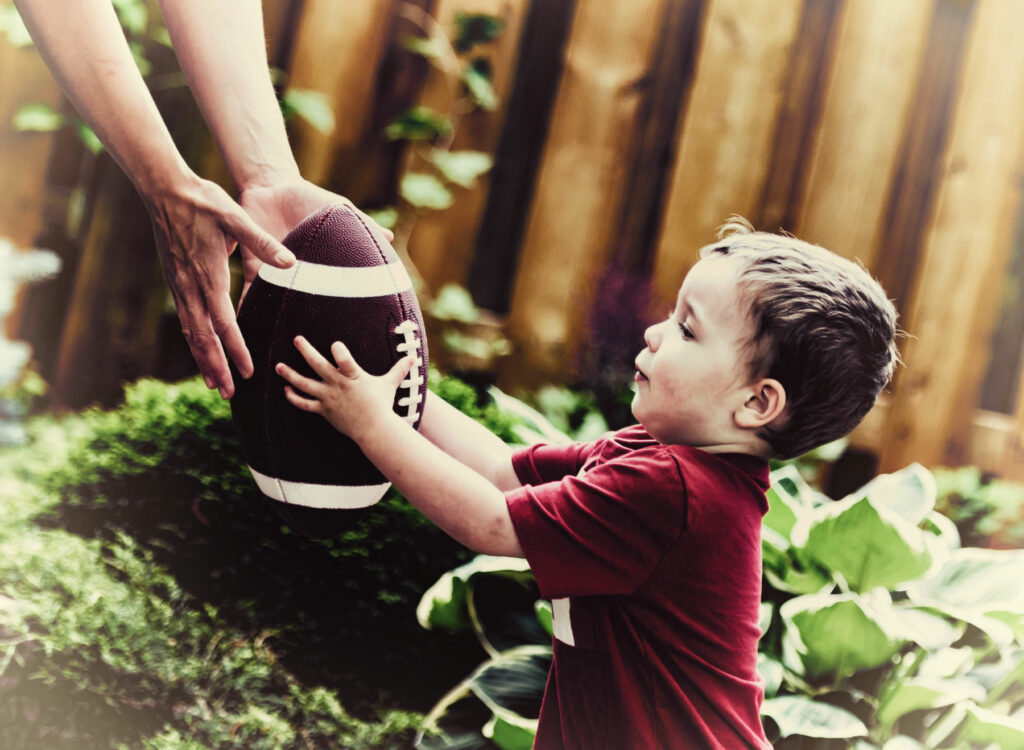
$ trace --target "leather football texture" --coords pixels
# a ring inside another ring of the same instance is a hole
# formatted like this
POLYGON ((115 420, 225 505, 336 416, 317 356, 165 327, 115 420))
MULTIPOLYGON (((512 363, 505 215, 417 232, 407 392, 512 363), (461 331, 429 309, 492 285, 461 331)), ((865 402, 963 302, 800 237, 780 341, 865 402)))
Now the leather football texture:
POLYGON ((296 255, 296 263, 284 270, 264 263, 242 302, 237 319, 256 368, 252 377, 244 380, 233 370, 236 392, 231 401, 232 416, 247 463, 263 495, 297 508, 338 509, 367 507, 381 500, 390 485, 352 440, 337 431, 322 416, 302 411, 288 402, 284 394, 285 382, 273 369, 280 360, 306 376, 317 377, 294 346, 294 337, 301 334, 333 364, 330 347, 335 340, 344 342, 358 363, 370 374, 382 375, 411 350, 417 362, 397 391, 393 409, 412 425, 418 427, 426 394, 428 358, 423 321, 411 279, 391 245, 380 231, 347 204, 331 205, 309 215, 282 242, 296 255))

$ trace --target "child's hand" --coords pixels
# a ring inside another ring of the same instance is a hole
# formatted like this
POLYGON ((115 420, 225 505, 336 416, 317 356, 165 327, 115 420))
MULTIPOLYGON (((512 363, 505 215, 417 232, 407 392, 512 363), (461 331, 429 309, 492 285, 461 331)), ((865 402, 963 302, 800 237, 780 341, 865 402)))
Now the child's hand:
POLYGON ((337 368, 324 358, 303 336, 296 336, 295 346, 322 381, 305 377, 283 363, 278 363, 275 369, 290 385, 285 387, 286 398, 297 408, 322 415, 337 429, 359 442, 360 434, 372 429, 383 418, 392 413, 395 392, 412 367, 415 358, 407 356, 395 364, 389 372, 381 376, 370 375, 360 367, 344 344, 336 341, 330 346, 337 368), (306 395, 300 395, 296 389, 306 395))

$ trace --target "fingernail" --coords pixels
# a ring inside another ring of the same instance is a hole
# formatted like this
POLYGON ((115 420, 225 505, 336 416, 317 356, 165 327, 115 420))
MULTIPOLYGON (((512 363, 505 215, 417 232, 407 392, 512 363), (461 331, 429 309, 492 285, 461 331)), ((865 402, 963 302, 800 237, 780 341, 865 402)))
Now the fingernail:
POLYGON ((207 388, 211 389, 215 387, 213 380, 208 376, 204 376, 204 381, 207 388))
POLYGON ((276 255, 276 261, 282 264, 289 265, 294 262, 295 258, 294 254, 287 252, 281 252, 276 255))
POLYGON ((228 393, 226 388, 225 387, 221 387, 218 389, 219 393, 222 398, 227 399, 228 397, 228 393))

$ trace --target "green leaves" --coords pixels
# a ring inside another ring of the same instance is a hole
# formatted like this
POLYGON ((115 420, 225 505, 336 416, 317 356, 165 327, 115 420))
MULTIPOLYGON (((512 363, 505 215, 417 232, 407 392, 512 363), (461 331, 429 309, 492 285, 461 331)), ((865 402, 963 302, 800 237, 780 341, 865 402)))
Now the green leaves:
POLYGON ((25 105, 17 110, 12 119, 12 125, 17 132, 54 132, 71 123, 84 146, 93 154, 97 154, 103 151, 103 146, 99 139, 84 121, 76 117, 71 119, 56 111, 49 104, 37 102, 25 105))
POLYGON ((451 691, 432 709, 416 739, 416 747, 420 750, 439 750, 447 748, 483 748, 491 746, 488 741, 508 750, 529 750, 536 732, 540 701, 550 665, 552 651, 546 646, 521 646, 507 651, 487 661, 451 691), (475 715, 472 699, 479 701, 492 713, 483 725, 472 726, 475 715))
POLYGON ((0 6, 0 34, 7 36, 7 43, 16 48, 26 47, 32 45, 32 40, 15 5, 6 3, 0 6))
POLYGON ((933 510, 937 490, 929 472, 915 464, 895 474, 880 476, 843 500, 832 502, 806 486, 791 466, 775 470, 762 535, 765 579, 780 613, 762 639, 763 653, 759 665, 770 698, 763 712, 776 723, 781 738, 791 735, 839 738, 869 737, 850 747, 895 750, 926 747, 950 748, 972 743, 1021 746, 1020 721, 1005 714, 1020 706, 1019 689, 1024 683, 1023 650, 1016 643, 1024 643, 1024 551, 961 549, 957 527, 933 510), (843 712, 830 703, 855 707, 859 719, 843 712), (776 658, 784 668, 780 685, 774 682, 776 658), (912 738, 927 735, 923 745, 912 738))
POLYGON ((286 120, 296 116, 300 117, 322 133, 328 135, 335 129, 336 125, 334 113, 329 99, 325 93, 308 89, 289 87, 283 92, 280 103, 283 116, 286 120))
POLYGON ((467 596, 473 579, 482 574, 504 576, 520 581, 532 579, 526 559, 480 555, 469 562, 442 575, 440 579, 424 593, 416 610, 417 619, 423 628, 463 629, 472 625, 471 615, 466 608, 467 596))
POLYGON ((999 612, 1024 612, 1024 550, 994 550, 975 548, 963 548, 955 551, 935 573, 907 587, 907 591, 915 602, 940 607, 950 606, 979 613, 999 612))
POLYGON ((765 700, 762 709, 762 715, 774 720, 781 738, 793 735, 816 738, 833 738, 846 739, 868 735, 868 729, 861 720, 851 713, 841 708, 800 696, 783 696, 765 700))
POLYGON ((50 105, 38 102, 24 105, 15 112, 11 123, 17 132, 53 132, 58 130, 66 124, 66 117, 53 109, 50 105))
POLYGON ((434 140, 449 135, 454 127, 448 117, 428 107, 418 106, 404 112, 388 124, 385 129, 385 136, 391 140, 403 139, 417 141, 434 140))
POLYGON ((145 33, 149 19, 149 14, 147 4, 140 0, 112 0, 121 24, 128 33, 139 35, 145 33))
POLYGON ((399 191, 403 199, 418 209, 444 210, 454 203, 454 196, 437 177, 425 173, 412 172, 404 174, 400 183, 399 191))
POLYGON ((846 677, 859 670, 875 668, 885 663, 898 652, 906 640, 885 597, 864 597, 853 594, 834 595, 826 594, 799 596, 782 605, 780 613, 786 625, 783 644, 783 662, 789 668, 813 680, 828 676, 839 678, 846 677))
POLYGON ((902 717, 914 711, 949 706, 968 699, 984 699, 984 690, 977 683, 964 680, 951 680, 919 677, 909 679, 898 685, 882 702, 876 715, 877 720, 882 730, 887 731, 902 717))
POLYGON ((984 709, 968 702, 965 707, 966 723, 960 735, 961 739, 984 746, 994 746, 1000 748, 1024 747, 1024 719, 1002 715, 990 710, 984 709))
POLYGON ((526 719, 517 715, 504 712, 494 714, 489 722, 484 727, 481 734, 503 750, 532 750, 538 721, 526 719))
POLYGON ((470 96, 474 102, 484 110, 493 111, 497 108, 498 101, 492 85, 493 74, 489 61, 485 58, 478 58, 463 70, 462 77, 470 96))
POLYGON ((879 477, 856 493, 841 501, 823 505, 803 517, 799 525, 794 525, 791 535, 792 544, 803 549, 807 557, 832 573, 833 577, 852 591, 865 592, 879 586, 889 588, 922 575, 932 565, 932 554, 925 540, 925 532, 916 527, 934 505, 934 483, 927 480, 927 473, 918 466, 911 466, 896 474, 879 477))
POLYGON ((503 20, 495 16, 487 14, 458 12, 455 16, 456 34, 452 44, 455 50, 459 53, 467 52, 477 45, 490 43, 497 39, 504 29, 505 24, 503 20))
MULTIPOLYGON (((491 168, 493 159, 489 154, 474 150, 449 151, 457 117, 477 107, 490 111, 497 109, 498 100, 492 84, 493 75, 489 59, 480 55, 468 61, 462 55, 482 44, 490 43, 499 36, 505 23, 499 18, 485 14, 456 13, 455 18, 456 34, 449 40, 437 25, 431 29, 429 35, 409 37, 401 42, 406 49, 431 61, 447 77, 461 79, 467 95, 458 102, 450 116, 426 106, 413 107, 392 120, 385 128, 385 136, 390 140, 404 140, 435 146, 424 150, 421 156, 435 168, 436 174, 424 172, 407 172, 400 180, 399 193, 403 200, 416 210, 445 210, 456 200, 450 189, 450 184, 468 189, 474 187, 479 176, 491 168)), ((463 348, 463 342, 451 341, 454 348, 463 348)), ((429 27, 421 24, 425 32, 429 27)))
POLYGON ((490 170, 493 164, 492 156, 483 152, 471 150, 449 151, 434 149, 430 156, 430 161, 447 180, 464 188, 470 188, 474 186, 478 177, 490 170))
MULTIPOLYGON (((864 592, 879 586, 889 588, 919 576, 929 569, 932 561, 931 554, 924 541, 924 533, 871 495, 861 495, 824 507, 806 528, 806 540, 802 545, 809 557, 842 579, 852 591, 864 592)), ((798 532, 793 532, 794 544, 802 542, 798 532)))
MULTIPOLYGON (((488 155, 482 152, 469 150, 452 152, 441 149, 431 149, 428 159, 446 181, 468 189, 474 186, 478 177, 490 169, 494 160, 488 155)), ((400 185, 400 194, 409 203, 418 209, 442 210, 449 207, 454 201, 454 196, 445 183, 438 176, 421 172, 409 172, 403 176, 400 185)))
MULTIPOLYGON (((481 612, 486 606, 486 598, 480 596, 480 585, 502 580, 523 584, 533 580, 525 559, 481 556, 445 574, 425 594, 417 610, 417 618, 424 627, 463 628, 470 624, 490 658, 445 696, 431 711, 424 724, 425 730, 432 730, 432 735, 421 732, 417 739, 417 747, 422 749, 487 747, 486 740, 506 750, 527 750, 532 746, 542 694, 551 660, 550 636, 551 608, 540 604, 532 607, 537 619, 533 628, 522 629, 522 616, 490 618, 485 622, 481 612), (470 698, 482 703, 491 714, 490 719, 480 727, 470 698), (496 621, 505 632, 490 631, 496 621), (522 644, 523 639, 537 642, 522 644), (509 629, 517 631, 509 638, 509 629)), ((501 606, 508 609, 508 598, 498 593, 501 606)))

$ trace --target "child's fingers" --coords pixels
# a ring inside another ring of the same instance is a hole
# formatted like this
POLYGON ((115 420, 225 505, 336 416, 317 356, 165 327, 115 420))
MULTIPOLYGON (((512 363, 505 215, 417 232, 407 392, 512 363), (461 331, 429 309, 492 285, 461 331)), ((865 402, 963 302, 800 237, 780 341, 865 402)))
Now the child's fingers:
POLYGON ((321 395, 324 387, 322 382, 303 376, 285 363, 279 362, 275 367, 275 371, 291 385, 308 394, 315 396, 321 395))
POLYGON ((339 341, 335 341, 331 347, 331 352, 337 366, 336 370, 346 377, 351 378, 355 378, 359 373, 359 365, 352 356, 351 353, 345 344, 339 341))
POLYGON ((392 385, 397 389, 414 366, 416 361, 414 356, 410 354, 405 356, 394 364, 387 376, 392 385))
POLYGON ((321 401, 305 398, 301 396, 290 386, 285 386, 285 395, 287 400, 296 407, 302 410, 315 413, 320 413, 322 409, 321 401))
POLYGON ((326 358, 325 358, 302 336, 296 336, 294 340, 295 346, 306 361, 319 376, 325 380, 327 380, 337 371, 326 358))

